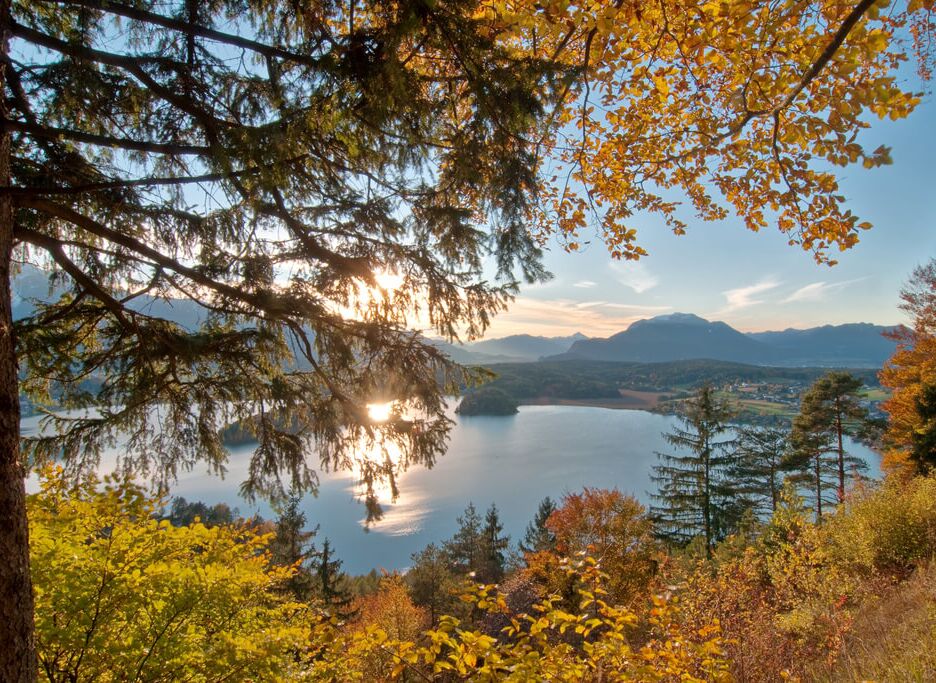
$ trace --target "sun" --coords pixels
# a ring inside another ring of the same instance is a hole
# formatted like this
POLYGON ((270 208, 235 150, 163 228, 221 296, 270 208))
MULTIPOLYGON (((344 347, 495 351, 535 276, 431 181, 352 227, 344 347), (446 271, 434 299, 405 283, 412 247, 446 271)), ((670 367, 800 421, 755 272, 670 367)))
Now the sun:
POLYGON ((368 417, 375 422, 386 422, 391 416, 393 409, 393 402, 379 403, 367 404, 368 417))

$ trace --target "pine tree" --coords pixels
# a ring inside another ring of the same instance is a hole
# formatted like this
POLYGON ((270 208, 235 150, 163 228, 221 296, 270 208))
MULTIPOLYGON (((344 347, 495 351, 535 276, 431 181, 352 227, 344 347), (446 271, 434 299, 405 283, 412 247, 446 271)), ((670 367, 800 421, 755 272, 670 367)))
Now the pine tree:
POLYGON ((728 420, 733 416, 729 406, 717 397, 713 388, 705 384, 696 396, 685 401, 679 420, 681 424, 662 436, 678 450, 675 454, 656 453, 660 462, 654 466, 653 480, 659 486, 652 498, 660 503, 650 508, 660 536, 674 543, 685 544, 697 535, 702 537, 709 556, 715 542, 725 537, 731 530, 743 511, 737 500, 730 476, 735 460, 732 450, 733 438, 720 438, 731 433, 728 420))
POLYGON ((478 336, 515 293, 520 281, 545 278, 539 246, 529 229, 541 164, 534 130, 565 93, 571 69, 555 61, 520 55, 478 18, 476 3, 442 2, 182 2, 0 0, 0 341, 0 550, 0 680, 36 680, 23 464, 62 458, 72 473, 96 467, 102 449, 121 435, 120 469, 142 473, 162 487, 200 460, 220 474, 228 456, 219 432, 229 423, 243 424, 258 439, 243 492, 259 496, 317 487, 316 469, 349 466, 351 453, 399 448, 407 457, 362 468, 371 504, 377 480, 392 478, 405 465, 431 465, 444 448, 452 423, 445 411, 445 395, 478 372, 465 372, 411 328, 423 316, 441 337, 478 336), (13 327, 10 279, 23 261, 44 266, 57 283, 54 296, 13 327), (92 417, 57 416, 42 438, 20 441, 18 388, 47 405, 53 388, 61 408, 91 409, 92 417), (368 415, 367 403, 394 399, 406 410, 381 423, 368 415), (172 310, 191 309, 191 325, 173 322, 172 310))
POLYGON ((411 556, 412 564, 405 577, 413 602, 417 605, 428 609, 433 625, 442 614, 456 615, 464 605, 458 598, 457 591, 460 583, 452 569, 451 560, 447 551, 431 543, 422 550, 411 556))
POLYGON ((493 502, 486 514, 483 527, 480 533, 480 549, 474 570, 476 580, 484 584, 498 583, 504 578, 506 558, 505 552, 509 546, 509 536, 502 536, 503 528, 496 506, 493 502))
POLYGON ((482 523, 473 502, 469 502, 462 516, 457 518, 458 529, 451 539, 444 544, 445 551, 455 572, 464 575, 476 570, 481 553, 482 534, 482 523))
POLYGON ((783 478, 790 469, 788 458, 789 438, 788 431, 774 427, 745 426, 738 429, 736 434, 735 453, 736 461, 732 466, 730 476, 739 495, 744 497, 749 505, 757 512, 769 516, 776 509, 783 483, 783 478))
POLYGON ((309 602, 316 593, 315 582, 313 572, 318 555, 312 542, 319 528, 306 530, 306 516, 299 508, 300 496, 291 496, 282 506, 275 521, 275 535, 270 544, 271 562, 278 566, 296 566, 296 572, 287 582, 285 587, 298 601, 309 602))
POLYGON ((313 561, 315 583, 314 584, 314 593, 324 604, 329 611, 343 619, 351 619, 355 612, 350 608, 353 598, 347 584, 346 577, 341 570, 342 560, 335 558, 328 539, 326 538, 320 551, 313 561))
POLYGON ((863 461, 848 454, 844 446, 844 436, 860 434, 868 420, 868 411, 859 403, 858 392, 862 385, 860 380, 845 372, 831 372, 818 380, 806 391, 801 400, 800 411, 794 420, 791 435, 792 454, 789 461, 790 466, 799 470, 797 481, 807 484, 814 493, 816 521, 822 521, 823 505, 844 500, 847 481, 852 472, 863 471, 867 466, 863 461), (834 497, 829 497, 829 488, 835 491, 834 497))
POLYGON ((548 528, 546 523, 550 516, 556 509, 556 505, 548 495, 540 503, 534 519, 528 524, 523 540, 518 544, 521 552, 528 553, 554 550, 556 541, 555 534, 548 528))

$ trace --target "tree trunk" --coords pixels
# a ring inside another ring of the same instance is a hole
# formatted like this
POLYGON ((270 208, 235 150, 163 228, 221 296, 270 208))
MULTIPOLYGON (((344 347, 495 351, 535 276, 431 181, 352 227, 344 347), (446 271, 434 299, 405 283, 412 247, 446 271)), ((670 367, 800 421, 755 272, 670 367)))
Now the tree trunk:
MULTIPOLYGON (((13 217, 10 196, 0 192, 0 559, 0 677, 0 681, 7 683, 32 683, 37 680, 37 668, 33 619, 33 599, 29 565, 28 527, 26 514, 24 469, 19 454, 19 425, 20 413, 15 343, 13 332, 10 272, 13 241, 13 217)), ((10 29, 10 0, 0 0, 0 94, 0 127, 8 116, 5 104, 6 82, 5 64, 8 53, 10 29)), ((0 131, 0 188, 10 186, 10 134, 4 125, 0 131)))
POLYGON ((838 501, 841 505, 845 498, 845 471, 843 437, 843 431, 842 414, 839 408, 836 417, 837 444, 838 448, 837 454, 838 458, 838 501))
POLYGON ((814 457, 815 463, 816 495, 816 522, 817 524, 821 523, 822 517, 822 490, 821 467, 821 453, 817 453, 814 457))

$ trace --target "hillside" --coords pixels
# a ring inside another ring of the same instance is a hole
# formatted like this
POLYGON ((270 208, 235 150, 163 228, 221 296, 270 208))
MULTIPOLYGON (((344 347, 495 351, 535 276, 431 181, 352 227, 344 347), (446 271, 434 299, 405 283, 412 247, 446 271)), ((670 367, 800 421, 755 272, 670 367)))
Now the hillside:
MULTIPOLYGON (((660 363, 623 363, 607 361, 575 360, 553 360, 536 363, 491 364, 490 369, 499 376, 487 386, 500 389, 516 399, 528 402, 541 399, 604 399, 621 397, 620 389, 649 392, 672 392, 688 390, 703 383, 719 385, 733 382, 795 384, 806 386, 826 372, 825 368, 798 368, 762 366, 710 360, 691 360, 660 363)), ((878 382, 875 371, 866 369, 857 369, 852 372, 870 386, 876 386, 878 382)))

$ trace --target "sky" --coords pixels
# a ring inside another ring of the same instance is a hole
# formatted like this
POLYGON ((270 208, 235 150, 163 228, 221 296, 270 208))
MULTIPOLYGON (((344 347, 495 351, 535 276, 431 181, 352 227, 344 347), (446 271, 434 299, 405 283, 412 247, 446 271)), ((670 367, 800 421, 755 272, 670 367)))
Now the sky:
MULTIPOLYGON (((721 320, 744 332, 859 322, 889 325, 907 321, 898 307, 900 290, 914 268, 936 255, 936 99, 929 93, 909 118, 895 122, 874 120, 858 139, 870 150, 882 144, 892 147, 893 165, 869 170, 857 165, 838 170, 841 188, 853 213, 875 225, 853 249, 831 255, 840 262, 834 267, 816 265, 811 254, 789 244, 775 227, 753 234, 738 220, 691 223, 685 236, 675 236, 651 215, 635 220, 639 242, 650 254, 637 262, 612 260, 598 237, 576 254, 564 251, 558 243, 551 245, 544 261, 554 277, 549 283, 523 286, 516 301, 493 321, 485 339, 521 333, 559 337, 577 332, 606 338, 637 320, 673 312, 693 313, 710 320, 721 320)), ((904 79, 904 86, 918 92, 928 89, 914 74, 904 79)))

